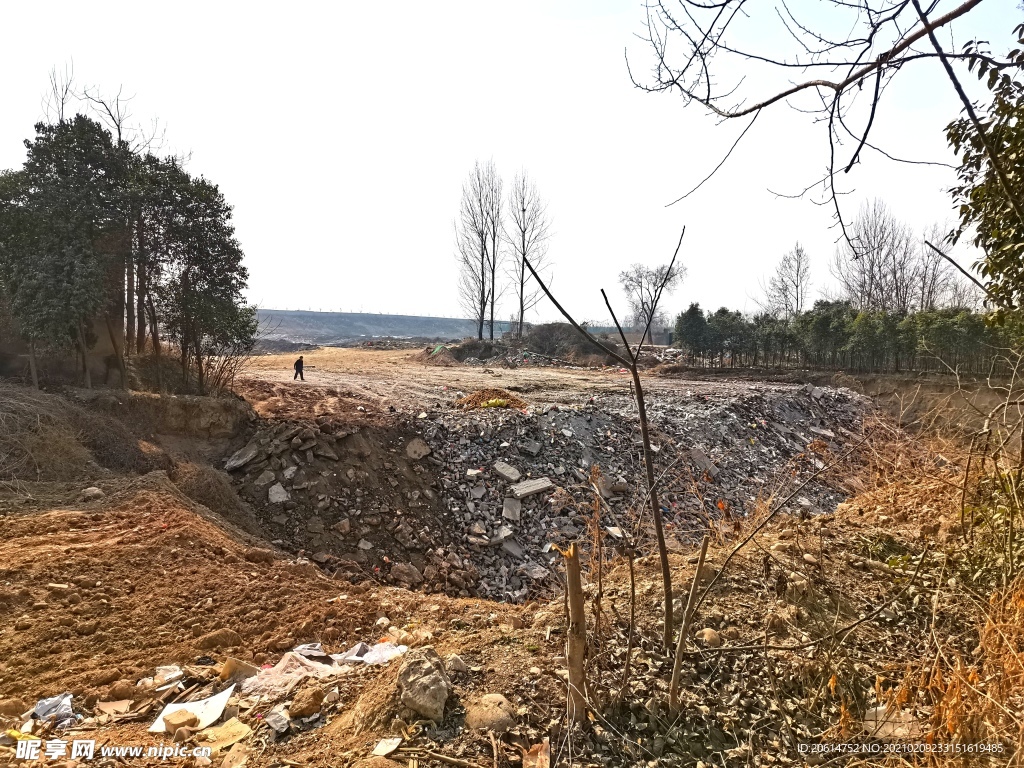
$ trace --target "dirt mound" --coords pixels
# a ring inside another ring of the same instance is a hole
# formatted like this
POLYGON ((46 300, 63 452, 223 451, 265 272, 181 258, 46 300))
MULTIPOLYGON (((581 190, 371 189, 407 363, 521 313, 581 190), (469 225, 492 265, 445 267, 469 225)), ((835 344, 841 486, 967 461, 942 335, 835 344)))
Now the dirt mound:
POLYGON ((456 357, 448 347, 444 345, 436 345, 438 346, 428 347, 412 357, 412 360, 427 365, 445 367, 449 367, 461 365, 460 361, 456 357))
POLYGON ((301 382, 274 383, 258 379, 241 379, 236 382, 235 389, 251 406, 259 416, 265 419, 285 419, 314 424, 325 433, 335 431, 342 433, 354 426, 377 424, 387 420, 386 415, 389 411, 377 400, 347 388, 333 387, 321 387, 301 382))
POLYGON ((118 419, 77 406, 60 396, 0 383, 0 479, 33 481, 42 480, 72 480, 86 476, 98 465, 110 470, 141 473, 169 467, 168 459, 159 448, 149 442, 141 441, 118 419))
POLYGON ((473 393, 455 402, 459 406, 469 409, 478 408, 507 408, 524 409, 529 407, 529 403, 515 395, 505 390, 496 388, 486 388, 473 393))

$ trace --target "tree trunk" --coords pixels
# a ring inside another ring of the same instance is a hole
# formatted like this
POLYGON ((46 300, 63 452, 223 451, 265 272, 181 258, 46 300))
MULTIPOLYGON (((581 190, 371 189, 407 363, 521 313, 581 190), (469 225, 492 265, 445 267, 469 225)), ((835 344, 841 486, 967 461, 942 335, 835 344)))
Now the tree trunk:
POLYGON ((30 339, 28 344, 30 373, 34 389, 39 390, 39 383, 37 363, 34 341, 30 339))
POLYGON ((158 391, 163 392, 164 388, 161 354, 161 346, 159 337, 158 326, 155 308, 151 296, 146 295, 146 304, 149 315, 149 322, 155 361, 157 382, 158 391))
POLYGON ((91 376, 88 365, 87 354, 87 349, 85 339, 85 335, 81 323, 79 323, 77 329, 79 350, 80 350, 83 373, 84 388, 88 389, 92 388, 91 376))
POLYGON ((110 316, 105 314, 104 318, 108 333, 115 356, 118 363, 121 388, 127 390, 127 374, 125 360, 123 353, 117 342, 110 316))
POLYGON ((137 269, 136 307, 137 325, 135 336, 137 354, 141 355, 144 351, 146 339, 146 311, 145 298, 150 295, 149 277, 145 257, 145 234, 140 221, 139 232, 139 261, 137 269))
POLYGON ((586 623, 579 554, 576 543, 572 543, 565 554, 568 613, 567 662, 569 677, 569 697, 568 714, 571 723, 582 723, 586 721, 585 683, 586 623))
POLYGON ((136 329, 136 318, 137 300, 135 290, 135 256, 129 251, 126 258, 126 285, 125 354, 130 354, 135 345, 136 329))

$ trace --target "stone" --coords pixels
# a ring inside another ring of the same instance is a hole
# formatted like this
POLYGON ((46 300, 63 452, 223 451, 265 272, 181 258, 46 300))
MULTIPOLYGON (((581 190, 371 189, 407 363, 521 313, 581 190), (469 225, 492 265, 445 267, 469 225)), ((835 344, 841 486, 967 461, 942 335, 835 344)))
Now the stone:
POLYGON ((503 696, 499 694, 485 694, 475 703, 467 707, 465 722, 467 728, 485 731, 492 731, 497 735, 506 733, 517 725, 514 715, 515 710, 511 703, 503 696))
POLYGON ((710 477, 714 479, 719 472, 719 469, 700 448, 694 448, 689 451, 691 459, 699 467, 710 477))
POLYGON ((185 709, 180 709, 163 716, 163 721, 166 732, 173 734, 177 732, 179 728, 191 728, 197 726, 199 722, 198 716, 194 713, 185 709))
POLYGON ((92 487, 88 487, 83 490, 80 495, 81 499, 86 501, 99 499, 104 497, 104 492, 99 488, 94 486, 92 487))
POLYGON ((469 533, 474 536, 487 536, 487 527, 481 522, 477 521, 472 524, 469 529, 469 533))
POLYGON ((493 468, 495 472, 501 479, 511 483, 518 483, 522 476, 519 470, 507 463, 499 460, 494 463, 493 468))
POLYGON ((427 443, 420 437, 415 437, 406 445, 406 455, 413 460, 418 460, 423 458, 431 453, 431 449, 427 443))
POLYGON ((319 712, 324 700, 324 694, 322 690, 316 687, 310 687, 301 690, 296 694, 289 708, 289 715, 294 718, 302 718, 311 717, 319 712))
POLYGON ((507 497, 504 499, 502 513, 503 517, 514 522, 519 522, 521 518, 522 502, 514 497, 507 497))
POLYGON ((275 483, 268 491, 268 498, 270 503, 275 504, 284 503, 290 499, 290 495, 286 489, 279 483, 275 483))
POLYGON ((309 533, 316 534, 321 534, 326 530, 323 522, 319 517, 314 517, 307 520, 306 528, 309 533))
POLYGON ((528 454, 534 457, 538 456, 541 451, 542 447, 540 442, 533 440, 526 440, 519 443, 518 448, 520 452, 528 454))
POLYGON ((394 563, 391 569, 391 575, 396 580, 407 585, 414 586, 423 582, 423 577, 420 571, 413 565, 409 563, 394 563))
POLYGON ((486 494, 486 485, 481 484, 474 486, 471 490, 471 494, 473 499, 478 500, 482 499, 486 494))
POLYGON ((245 446, 233 454, 226 462, 224 469, 229 472, 240 468, 253 461, 259 454, 259 446, 255 441, 249 443, 245 446))
POLYGON ((287 481, 293 480, 296 475, 298 471, 298 466, 290 466, 283 470, 283 479, 287 481))
POLYGON ((502 550, 508 554, 516 558, 520 558, 524 557, 525 553, 522 547, 516 539, 510 537, 502 540, 502 550))
POLYGON ((108 690, 105 699, 111 701, 135 700, 139 698, 142 692, 139 687, 126 680, 115 682, 108 690))
POLYGON ((263 471, 253 482, 253 486, 262 487, 268 485, 274 482, 276 478, 275 473, 271 470, 268 469, 263 471))
POLYGON ((365 539, 360 539, 357 545, 357 547, 361 550, 367 551, 373 549, 373 544, 365 539))
POLYGON ((532 580, 540 580, 547 577, 549 574, 548 570, 542 566, 532 562, 528 562, 521 566, 519 570, 522 573, 532 580))
POLYGON ((510 526, 506 525, 502 525, 491 539, 490 544, 495 545, 501 543, 512 536, 514 532, 510 526))
POLYGON ((805 553, 802 559, 807 563, 813 565, 818 565, 818 560, 815 556, 810 553, 805 553))
POLYGON ((7 698, 5 699, 0 699, 0 715, 11 717, 18 717, 25 713, 29 708, 22 699, 14 698, 7 698))
POLYGON ((339 457, 335 451, 325 444, 318 442, 313 448, 313 453, 318 456, 334 461, 338 461, 339 457))
POLYGON ((547 477, 541 477, 524 481, 515 485, 510 488, 513 497, 520 500, 529 496, 553 490, 555 486, 553 482, 547 477))
POLYGON ((253 563, 273 563, 275 559, 274 553, 270 550, 254 547, 247 549, 244 553, 244 557, 246 561, 253 563))
POLYGON ((347 535, 351 529, 350 518, 342 518, 332 526, 332 530, 341 535, 347 535))
POLYGON ((448 671, 455 673, 469 673, 469 667, 459 655, 453 653, 448 655, 445 659, 448 671))
POLYGON ((107 668, 100 670, 93 674, 90 680, 91 684, 97 687, 107 685, 121 678, 120 670, 113 668, 107 668))
POLYGON ((444 708, 452 689, 451 682, 444 668, 443 662, 431 645, 421 648, 412 650, 407 653, 398 674, 397 684, 401 702, 419 715, 438 724, 443 721, 444 708))
POLYGON ((206 634, 196 640, 196 647, 203 650, 211 650, 223 647, 233 647, 241 645, 242 640, 239 634, 230 628, 221 628, 206 634))
POLYGON ((695 634, 695 638, 706 646, 713 647, 720 647, 722 644, 722 639, 719 633, 715 630, 711 628, 703 628, 695 634))

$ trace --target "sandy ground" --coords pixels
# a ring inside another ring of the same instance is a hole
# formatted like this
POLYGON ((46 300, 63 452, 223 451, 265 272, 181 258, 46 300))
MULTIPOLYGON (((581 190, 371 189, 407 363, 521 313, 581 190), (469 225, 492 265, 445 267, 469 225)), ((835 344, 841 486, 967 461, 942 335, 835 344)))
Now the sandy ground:
MULTIPOLYGON (((632 379, 623 369, 612 367, 598 369, 542 367, 523 367, 511 369, 501 367, 458 365, 448 367, 428 365, 416 360, 418 352, 406 350, 385 351, 345 348, 322 348, 305 354, 305 383, 318 386, 340 388, 352 395, 374 401, 380 406, 408 407, 420 403, 425 407, 450 398, 452 390, 467 392, 490 387, 528 394, 531 401, 568 402, 594 394, 629 393, 632 379)), ((727 396, 734 391, 748 388, 751 383, 732 380, 711 381, 680 376, 658 376, 643 374, 643 385, 646 391, 669 394, 676 391, 689 391, 727 396)), ((297 355, 263 355, 252 359, 243 376, 275 383, 293 382, 293 364, 297 355)), ((760 387, 796 388, 791 384, 770 384, 758 383, 760 387)))

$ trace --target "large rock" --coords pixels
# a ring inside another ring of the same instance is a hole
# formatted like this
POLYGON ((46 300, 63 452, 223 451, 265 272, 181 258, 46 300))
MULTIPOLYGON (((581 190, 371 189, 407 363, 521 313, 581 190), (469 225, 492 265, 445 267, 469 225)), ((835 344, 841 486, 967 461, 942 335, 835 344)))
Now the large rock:
POLYGON ((324 695, 323 691, 315 687, 310 687, 300 691, 295 696, 289 710, 289 715, 294 718, 304 718, 309 717, 319 712, 324 700, 324 695))
POLYGON ((443 720, 445 704, 452 690, 451 682, 445 670, 443 661, 431 645, 408 652, 399 672, 397 683, 402 703, 420 715, 439 724, 443 720))
POLYGON ((14 698, 8 698, 6 699, 0 699, 0 715, 12 717, 16 717, 25 713, 29 708, 22 699, 14 698))
POLYGON ((393 578, 403 584, 414 586, 422 583, 423 577, 421 573, 414 565, 407 563, 395 563, 391 569, 391 574, 393 578))
POLYGON ((241 468, 255 459, 259 453, 259 446, 254 440, 233 454, 227 461, 224 467, 226 471, 232 471, 241 468))
POLYGON ((499 694, 485 694, 475 703, 468 707, 465 722, 467 728, 492 731, 497 734, 503 734, 516 726, 513 706, 505 697, 499 694))

